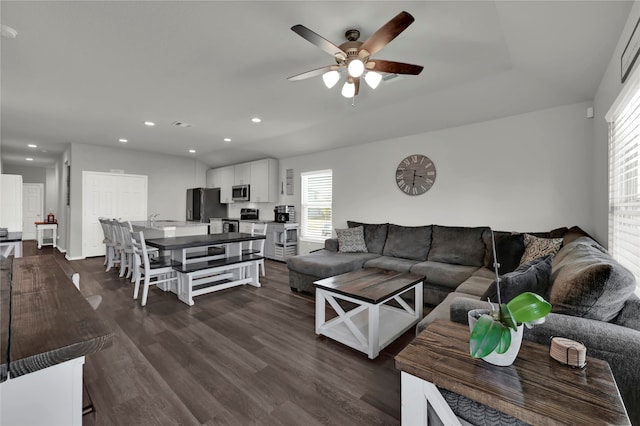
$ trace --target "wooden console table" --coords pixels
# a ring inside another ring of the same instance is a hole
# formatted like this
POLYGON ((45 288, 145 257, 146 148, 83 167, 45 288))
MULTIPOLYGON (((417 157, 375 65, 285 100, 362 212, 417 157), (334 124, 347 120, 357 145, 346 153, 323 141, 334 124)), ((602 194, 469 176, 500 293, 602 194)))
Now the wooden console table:
POLYGON ((576 369, 560 364, 549 356, 549 347, 524 340, 518 357, 513 365, 508 367, 499 367, 469 356, 469 329, 467 325, 440 320, 434 322, 395 357, 396 367, 401 370, 402 425, 427 424, 427 406, 430 405, 443 422, 448 425, 461 424, 444 400, 437 388, 445 389, 492 408, 530 424, 541 425, 561 424, 582 425, 629 425, 630 421, 607 361, 587 357, 587 366, 583 369, 576 369))
POLYGON ((113 334, 74 285, 68 275, 57 263, 54 256, 31 256, 18 259, 0 259, 0 425, 82 425, 82 373, 85 356, 108 347, 112 342, 113 334))

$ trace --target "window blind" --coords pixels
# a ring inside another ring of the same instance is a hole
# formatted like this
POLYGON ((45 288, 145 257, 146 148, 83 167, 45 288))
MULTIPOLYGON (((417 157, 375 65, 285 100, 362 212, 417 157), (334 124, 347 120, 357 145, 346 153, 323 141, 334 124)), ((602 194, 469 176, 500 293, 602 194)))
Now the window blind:
MULTIPOLYGON (((609 250, 612 256, 621 264, 633 272, 636 278, 637 285, 640 286, 640 182, 639 178, 640 164, 640 83, 639 74, 635 72, 611 110, 606 116, 609 126, 609 250)), ((640 287, 636 287, 637 294, 640 287)))
POLYGON ((302 187, 301 195, 302 207, 301 235, 304 239, 322 241, 332 236, 332 170, 325 170, 323 171, 301 173, 302 187))

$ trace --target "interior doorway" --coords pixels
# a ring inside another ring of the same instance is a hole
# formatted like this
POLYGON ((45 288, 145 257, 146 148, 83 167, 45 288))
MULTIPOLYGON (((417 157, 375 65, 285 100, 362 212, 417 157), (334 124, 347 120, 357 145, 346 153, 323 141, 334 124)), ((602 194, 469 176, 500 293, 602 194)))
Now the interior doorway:
POLYGON ((44 188, 44 184, 40 183, 23 183, 23 240, 36 240, 36 232, 35 221, 43 221, 44 188))

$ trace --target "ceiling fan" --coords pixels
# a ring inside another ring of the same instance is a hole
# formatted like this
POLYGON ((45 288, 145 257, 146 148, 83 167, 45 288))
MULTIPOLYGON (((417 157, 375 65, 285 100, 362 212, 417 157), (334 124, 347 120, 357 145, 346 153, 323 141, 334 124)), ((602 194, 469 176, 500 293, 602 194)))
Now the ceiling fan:
POLYGON ((347 79, 342 89, 342 95, 350 99, 359 93, 360 79, 363 75, 365 80, 370 87, 375 89, 382 79, 382 73, 388 73, 418 75, 423 70, 422 66, 404 63, 370 58, 400 34, 415 20, 412 15, 407 12, 403 11, 381 27, 368 39, 364 42, 358 41, 360 33, 357 29, 348 29, 345 34, 347 41, 338 46, 302 25, 294 25, 291 29, 299 35, 335 58, 336 64, 309 71, 289 77, 288 81, 298 81, 322 75, 325 85, 329 88, 333 87, 340 79, 342 73, 346 71, 347 79))

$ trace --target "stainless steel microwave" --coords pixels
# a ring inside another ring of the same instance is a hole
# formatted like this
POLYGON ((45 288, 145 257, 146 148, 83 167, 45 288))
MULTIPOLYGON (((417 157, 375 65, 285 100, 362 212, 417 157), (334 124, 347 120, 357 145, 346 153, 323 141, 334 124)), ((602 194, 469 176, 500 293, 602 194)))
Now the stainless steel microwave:
POLYGON ((249 185, 236 185, 232 187, 232 200, 235 201, 250 201, 250 189, 249 185))

